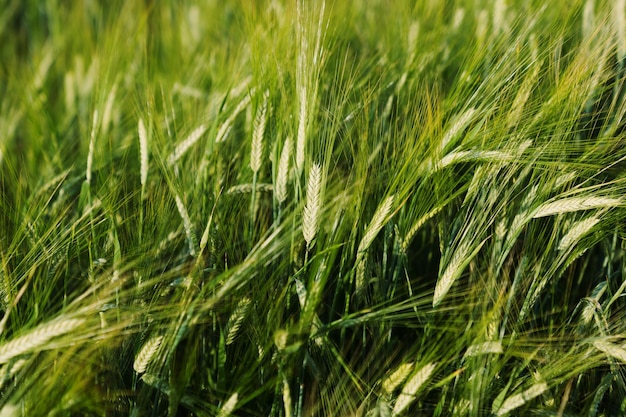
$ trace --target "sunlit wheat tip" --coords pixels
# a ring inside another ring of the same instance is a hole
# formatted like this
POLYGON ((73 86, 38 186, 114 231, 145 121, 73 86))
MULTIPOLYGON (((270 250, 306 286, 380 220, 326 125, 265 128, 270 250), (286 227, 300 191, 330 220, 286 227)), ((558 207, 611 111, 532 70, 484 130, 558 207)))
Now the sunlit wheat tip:
POLYGON ((429 363, 423 367, 412 376, 404 386, 400 394, 397 399, 392 412, 392 416, 398 416, 416 399, 416 395, 420 389, 428 380, 436 367, 436 363, 429 363))
POLYGON ((298 126, 296 146, 296 169, 300 172, 303 168, 305 156, 306 138, 307 111, 305 94, 306 96, 306 90, 301 93, 300 104, 299 122, 298 126))
POLYGON ((282 204, 286 200, 287 196, 287 188, 289 169, 289 162, 291 151, 291 138, 287 137, 283 146, 281 153, 277 171, 276 180, 275 195, 278 202, 282 204))
POLYGON ((616 207, 623 204, 623 200, 608 197, 592 196, 587 197, 580 197, 566 198, 541 205, 534 214, 533 218, 539 218, 564 213, 600 208, 616 207))
POLYGON ((0 364, 6 363, 13 358, 26 353, 35 351, 39 349, 45 349, 45 344, 53 338, 64 335, 73 331, 85 323, 85 319, 68 319, 64 320, 59 320, 49 323, 41 325, 35 328, 28 333, 15 339, 11 340, 0 347, 0 364))
POLYGON ((548 386, 545 382, 534 385, 528 389, 521 393, 508 397, 502 404, 498 410, 494 410, 495 416, 502 416, 509 413, 511 411, 520 407, 543 393, 548 390, 548 386))
POLYGON ((158 350, 163 340, 163 336, 155 336, 146 341, 136 356, 134 361, 133 368, 138 374, 144 373, 158 350))
POLYGON ((487 354, 502 354, 503 352, 502 343, 495 341, 491 341, 489 342, 485 342, 469 346, 464 356, 465 357, 469 357, 487 354))
POLYGON ((266 91, 263 98, 263 103, 257 113, 254 123, 251 153, 250 166, 253 172, 256 173, 260 170, 262 161, 263 147, 263 138, 265 130, 268 106, 268 97, 269 93, 266 91))
POLYGON ((609 356, 613 358, 618 360, 626 365, 626 350, 618 345, 604 340, 598 340, 593 342, 594 347, 609 356))
POLYGON ((385 379, 382 384, 383 391, 388 394, 391 394, 400 384, 404 382, 413 369, 415 363, 411 362, 401 364, 398 368, 385 379))
POLYGON ((233 393, 229 398, 223 405, 220 410, 218 414, 218 417, 227 417, 231 415, 235 408, 237 404, 238 400, 238 393, 233 393))
POLYGON ((148 136, 146 128, 143 119, 140 119, 138 123, 138 131, 140 150, 140 175, 141 185, 144 187, 147 181, 148 169, 148 136))
POLYGON ((596 224, 600 221, 599 217, 595 216, 580 221, 574 224, 564 237, 561 240, 558 246, 558 250, 565 250, 569 248, 575 244, 584 236, 590 232, 596 224))
POLYGON ((317 233, 319 226, 319 220, 321 208, 321 200, 322 178, 321 169, 318 164, 313 164, 310 169, 307 184, 306 199, 306 203, 303 214, 303 225, 302 227, 304 238, 307 244, 310 245, 317 233))
POLYGON ((188 137, 184 141, 177 145, 174 151, 167 160, 170 165, 174 163, 188 151, 202 136, 206 132, 208 128, 206 125, 202 124, 190 133, 188 137))

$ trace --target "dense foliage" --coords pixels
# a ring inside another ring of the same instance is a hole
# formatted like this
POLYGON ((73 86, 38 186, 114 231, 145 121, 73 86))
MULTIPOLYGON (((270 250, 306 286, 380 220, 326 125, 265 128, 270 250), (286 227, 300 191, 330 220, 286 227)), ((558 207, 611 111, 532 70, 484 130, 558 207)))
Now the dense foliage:
POLYGON ((323 0, 36 1, 5 0, 0 13, 0 416, 385 416, 624 415, 626 411, 626 258, 626 89, 626 2, 622 0, 443 0, 439 1, 323 0))

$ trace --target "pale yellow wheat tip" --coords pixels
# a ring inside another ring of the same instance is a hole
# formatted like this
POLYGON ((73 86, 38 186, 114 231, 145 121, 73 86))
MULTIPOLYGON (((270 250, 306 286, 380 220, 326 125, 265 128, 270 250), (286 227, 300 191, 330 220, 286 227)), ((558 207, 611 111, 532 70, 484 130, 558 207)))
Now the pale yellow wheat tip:
POLYGON ((138 374, 144 373, 158 350, 163 340, 163 336, 156 336, 149 339, 142 347, 136 356, 134 361, 133 368, 138 374))
POLYGON ((321 200, 322 178, 321 169, 318 164, 313 164, 310 169, 307 184, 306 199, 306 203, 303 214, 303 225, 302 227, 304 239, 309 246, 317 234, 319 226, 319 220, 321 208, 321 200))
POLYGON ((493 410, 496 416, 502 416, 510 412, 515 409, 520 407, 529 401, 544 393, 544 392, 548 390, 548 385, 544 382, 534 385, 526 390, 522 392, 509 397, 505 400, 497 411, 493 410))
POLYGON ((188 151, 190 147, 194 145, 202 136, 208 129, 208 126, 202 124, 191 132, 187 138, 177 146, 173 152, 168 159, 168 163, 171 165, 173 164, 188 151))
POLYGON ((266 125, 268 105, 268 97, 269 93, 266 91, 263 98, 263 103, 257 113, 254 124, 253 133, 251 152, 250 166, 253 172, 256 173, 260 170, 262 162, 263 146, 263 138, 266 125))
POLYGON ((218 417, 227 417, 231 415, 235 408, 238 401, 238 393, 233 393, 229 398, 223 405, 220 410, 218 414, 218 417))
POLYGON ((289 174, 289 162, 291 151, 292 144, 291 143, 291 138, 287 137, 283 146, 281 153, 277 171, 275 193, 276 198, 278 202, 282 204, 286 200, 287 196, 287 186, 289 174))
POLYGON ((412 376, 404 386, 400 394, 397 399, 392 412, 392 416, 398 416, 416 399, 416 395, 420 389, 428 380, 435 369, 436 365, 435 363, 429 363, 423 367, 412 376))
POLYGON ((148 169, 148 134, 143 119, 140 119, 138 123, 138 131, 140 150, 140 173, 141 185, 144 187, 147 181, 148 169))

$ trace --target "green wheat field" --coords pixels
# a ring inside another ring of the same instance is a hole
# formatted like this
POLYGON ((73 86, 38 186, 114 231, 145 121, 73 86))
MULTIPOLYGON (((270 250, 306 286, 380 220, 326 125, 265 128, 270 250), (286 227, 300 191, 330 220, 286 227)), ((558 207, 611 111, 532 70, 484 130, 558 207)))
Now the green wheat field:
POLYGON ((626 0, 175 0, 0 0, 0 416, 268 416, 272 417, 511 416, 624 416, 626 406, 626 0))

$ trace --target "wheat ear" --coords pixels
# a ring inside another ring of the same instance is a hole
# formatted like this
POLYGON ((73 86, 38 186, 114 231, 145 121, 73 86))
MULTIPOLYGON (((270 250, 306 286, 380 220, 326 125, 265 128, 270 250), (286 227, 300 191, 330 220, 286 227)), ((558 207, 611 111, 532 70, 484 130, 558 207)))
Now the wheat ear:
POLYGON ((142 347, 136 356, 134 361, 133 368, 138 374, 144 373, 151 362, 154 356, 158 350, 163 340, 163 336, 156 336, 149 339, 142 347))
POLYGON ((251 151, 250 167, 254 173, 258 173, 261 167, 263 150, 263 138, 266 126, 268 106, 268 100, 269 92, 266 91, 263 98, 263 103, 257 113, 254 124, 251 151))
POLYGON ((614 198, 595 196, 591 196, 587 197, 580 197, 566 198, 551 202, 540 206, 532 217, 537 218, 571 212, 600 208, 606 208, 619 206, 624 204, 622 200, 614 198))
POLYGON ((571 228, 567 233, 561 240, 558 246, 558 250, 565 250, 576 244, 580 239, 591 231, 591 230, 600 220, 599 216, 595 216, 580 221, 574 224, 571 228))
POLYGON ((289 170, 289 163, 291 151, 292 144, 291 143, 291 138, 287 137, 283 146, 281 153, 277 171, 275 193, 276 198, 278 202, 282 204, 286 200, 287 196, 287 186, 289 170))
POLYGON ((404 382, 410 373, 413 369, 414 363, 410 362, 401 364, 398 368, 385 379, 382 384, 383 391, 388 394, 391 394, 400 384, 404 382))
POLYGON ((423 367, 413 375, 405 385, 397 399, 392 412, 392 416, 398 416, 416 399, 416 395, 421 388, 431 376, 436 366, 436 363, 429 363, 423 367))
POLYGON ((598 340, 593 342, 594 347, 609 356, 620 361, 621 362, 626 364, 626 350, 623 348, 615 344, 602 340, 598 340))
POLYGON ((548 388, 548 385, 544 382, 534 385, 521 393, 516 394, 506 399, 502 404, 498 410, 493 412, 497 416, 502 416, 517 408, 521 406, 545 392, 548 388))
POLYGON ((233 343, 238 333, 242 323, 245 318, 248 309, 251 303, 251 299, 244 297, 237 305, 234 311, 230 317, 227 324, 227 335, 225 344, 229 345, 233 343))
POLYGON ((147 181, 148 169, 148 134, 143 119, 140 119, 138 123, 138 131, 140 150, 140 175, 141 183, 142 187, 145 187, 147 181))
POLYGON ((196 143, 208 129, 208 126, 202 124, 191 132, 187 138, 177 146, 173 152, 168 159, 168 163, 171 165, 175 163, 180 157, 186 153, 188 149, 196 143))
POLYGON ((54 338, 68 333, 76 329, 86 322, 84 319, 67 319, 65 320, 58 320, 38 326, 28 333, 6 343, 0 347, 0 364, 3 364, 18 356, 31 352, 44 347, 47 342, 54 338))
POLYGON ((231 415, 235 408, 238 401, 238 393, 233 393, 229 398, 223 405, 220 410, 218 414, 218 417, 227 417, 231 415))
POLYGON ((319 227, 319 220, 321 208, 321 198, 322 178, 321 169, 318 164, 313 164, 310 169, 307 185, 306 198, 306 203, 303 214, 303 224, 302 228, 305 241, 309 247, 316 235, 319 227))

